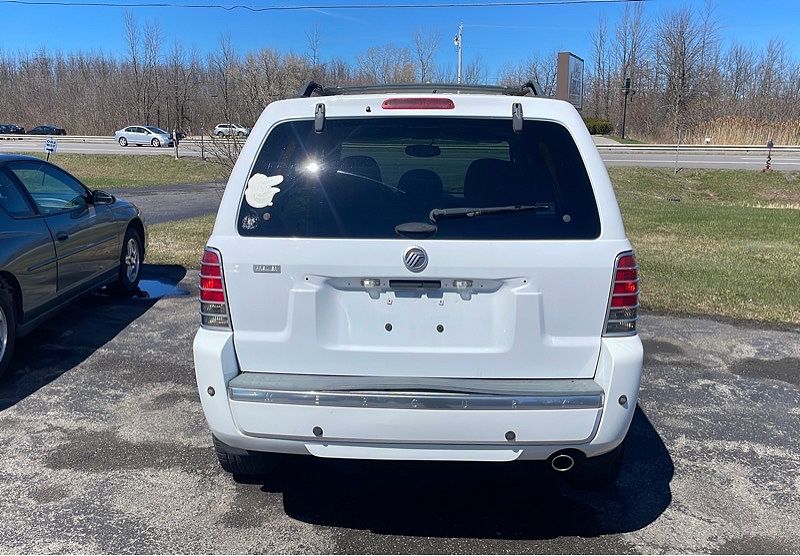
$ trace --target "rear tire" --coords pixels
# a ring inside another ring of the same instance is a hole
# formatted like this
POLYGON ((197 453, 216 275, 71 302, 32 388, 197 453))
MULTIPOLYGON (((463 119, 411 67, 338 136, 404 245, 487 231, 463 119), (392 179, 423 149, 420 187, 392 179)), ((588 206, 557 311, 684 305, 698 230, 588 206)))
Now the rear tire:
POLYGON ((14 298, 14 292, 11 286, 0 280, 0 379, 4 376, 9 368, 13 354, 16 336, 16 312, 14 298))
POLYGON ((578 464, 572 473, 567 473, 567 478, 577 486, 588 488, 601 488, 610 485, 616 481, 623 465, 625 448, 627 437, 621 444, 609 452, 590 458, 586 458, 578 464))
POLYGON ((124 137, 120 137, 118 142, 121 147, 126 147, 128 144, 127 139, 124 137))
POLYGON ((225 133, 221 132, 222 131, 216 133, 216 137, 221 138, 225 135, 223 134, 225 133))
POLYGON ((126 232, 120 257, 120 265, 117 279, 112 286, 112 289, 125 294, 130 294, 136 291, 141 278, 141 269, 144 255, 142 239, 136 229, 129 227, 126 232))
POLYGON ((213 443, 216 455, 223 470, 236 476, 249 477, 265 475, 274 470, 278 463, 278 456, 274 454, 244 450, 232 447, 224 443, 212 435, 213 443))

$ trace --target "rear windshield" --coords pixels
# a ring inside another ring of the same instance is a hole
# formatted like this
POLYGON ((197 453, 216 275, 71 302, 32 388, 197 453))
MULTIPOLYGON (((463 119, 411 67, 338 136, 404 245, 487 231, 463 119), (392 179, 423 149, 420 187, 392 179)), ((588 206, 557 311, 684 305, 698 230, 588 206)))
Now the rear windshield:
POLYGON ((315 133, 312 119, 278 124, 268 136, 255 163, 244 194, 237 220, 241 236, 332 238, 388 238, 409 237, 406 231, 423 222, 428 239, 524 240, 529 239, 591 239, 600 236, 600 222, 591 184, 576 146, 566 128, 554 122, 525 120, 521 134, 513 132, 511 119, 380 117, 326 120, 323 132, 315 133), (445 215, 438 211, 452 209, 445 215))

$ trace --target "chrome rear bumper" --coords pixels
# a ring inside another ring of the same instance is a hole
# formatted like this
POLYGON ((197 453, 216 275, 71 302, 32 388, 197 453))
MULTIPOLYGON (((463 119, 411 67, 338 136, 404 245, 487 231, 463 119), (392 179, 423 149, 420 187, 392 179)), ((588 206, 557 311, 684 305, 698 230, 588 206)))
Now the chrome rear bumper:
POLYGON ((603 408, 604 396, 602 388, 592 379, 567 380, 561 379, 443 379, 392 377, 341 377, 326 375, 294 375, 250 372, 238 375, 228 385, 228 398, 237 401, 306 406, 438 410, 521 410, 594 409, 603 408))

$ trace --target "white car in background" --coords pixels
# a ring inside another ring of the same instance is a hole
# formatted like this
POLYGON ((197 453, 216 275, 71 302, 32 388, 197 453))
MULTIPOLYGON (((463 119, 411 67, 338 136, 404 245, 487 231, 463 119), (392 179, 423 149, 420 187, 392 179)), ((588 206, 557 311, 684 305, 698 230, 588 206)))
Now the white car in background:
POLYGON ((546 460, 555 472, 587 484, 613 482, 622 464, 626 436, 637 405, 644 350, 637 334, 638 269, 606 169, 578 112, 567 102, 530 95, 531 89, 420 85, 329 89, 311 86, 304 97, 272 103, 265 109, 235 165, 203 257, 200 276, 201 326, 194 340, 194 362, 201 401, 222 468, 235 474, 259 474, 281 453, 360 459, 480 461, 546 460))
POLYGON ((212 135, 217 137, 230 136, 244 137, 249 135, 252 129, 235 124, 227 123, 221 123, 214 128, 212 135))
POLYGON ((164 130, 154 126, 129 126, 115 132, 114 136, 119 145, 123 147, 134 145, 138 146, 149 145, 153 147, 170 146, 174 145, 172 137, 170 133, 164 130))

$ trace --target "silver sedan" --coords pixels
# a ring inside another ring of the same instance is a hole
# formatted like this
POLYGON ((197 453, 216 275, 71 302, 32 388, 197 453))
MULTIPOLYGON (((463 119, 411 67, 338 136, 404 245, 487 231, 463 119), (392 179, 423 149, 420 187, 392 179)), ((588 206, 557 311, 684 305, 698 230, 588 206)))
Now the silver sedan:
POLYGON ((149 145, 154 147, 169 146, 173 146, 173 140, 170 134, 164 130, 154 126, 129 126, 115 132, 114 136, 119 145, 123 147, 130 145, 142 146, 143 145, 149 145))

